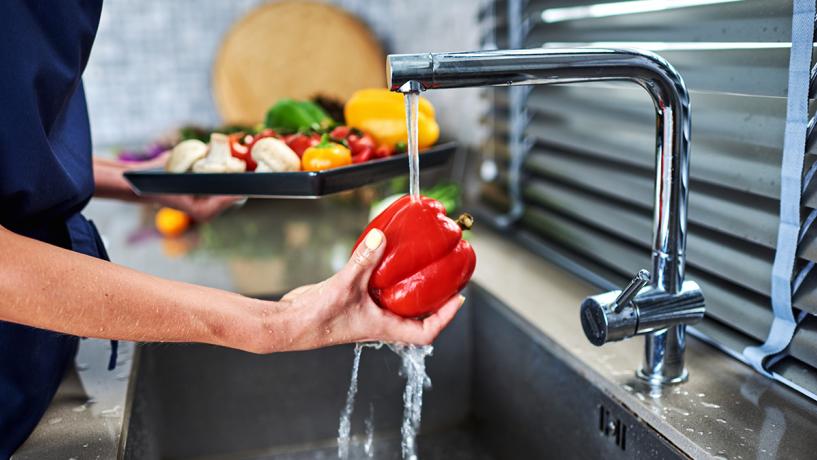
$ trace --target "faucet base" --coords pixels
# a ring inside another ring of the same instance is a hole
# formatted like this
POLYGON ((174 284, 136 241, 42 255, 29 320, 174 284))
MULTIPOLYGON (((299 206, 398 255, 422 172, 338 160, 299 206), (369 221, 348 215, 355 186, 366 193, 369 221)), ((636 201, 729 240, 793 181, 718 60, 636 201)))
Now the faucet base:
POLYGON ((643 364, 637 373, 638 377, 654 385, 669 385, 683 382, 688 379, 688 372, 684 364, 685 338, 686 325, 680 324, 645 335, 645 352, 643 364))
POLYGON ((645 372, 643 368, 639 368, 635 373, 638 378, 653 386, 667 386, 686 382, 689 376, 687 370, 683 369, 682 375, 671 377, 665 376, 661 374, 649 374, 645 372))

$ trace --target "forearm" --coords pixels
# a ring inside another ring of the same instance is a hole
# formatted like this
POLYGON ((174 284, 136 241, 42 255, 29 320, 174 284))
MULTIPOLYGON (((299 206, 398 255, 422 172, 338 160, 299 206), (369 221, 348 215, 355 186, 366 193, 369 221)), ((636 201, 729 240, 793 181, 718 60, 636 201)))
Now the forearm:
POLYGON ((115 161, 94 157, 93 162, 95 189, 95 196, 103 198, 112 198, 130 201, 144 201, 132 189, 127 181, 124 177, 124 173, 127 169, 127 167, 115 161))
POLYGON ((0 227, 0 320, 8 321, 80 336, 139 341, 182 342, 201 342, 255 351, 263 338, 266 347, 273 350, 286 344, 288 322, 286 313, 281 305, 247 298, 236 294, 189 284, 166 280, 20 236, 0 227))

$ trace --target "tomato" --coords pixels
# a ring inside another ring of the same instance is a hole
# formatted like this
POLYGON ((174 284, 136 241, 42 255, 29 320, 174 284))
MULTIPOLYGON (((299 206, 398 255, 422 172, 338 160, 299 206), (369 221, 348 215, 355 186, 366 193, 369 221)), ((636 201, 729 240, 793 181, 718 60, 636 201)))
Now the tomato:
POLYGON ((301 158, 307 149, 320 143, 320 135, 314 134, 310 136, 301 133, 285 136, 283 139, 290 148, 301 158))
POLYGON ((385 158, 390 156, 394 154, 394 149, 385 144, 379 146, 374 152, 374 158, 385 158))
POLYGON ((355 154, 361 152, 367 148, 376 149, 377 147, 375 140, 369 134, 352 132, 348 135, 347 140, 350 150, 355 154))
POLYGON ((367 149, 353 156, 352 157, 352 162, 355 164, 366 162, 372 159, 374 154, 374 149, 367 149))
POLYGON ((338 126, 332 130, 330 134, 331 138, 338 140, 345 140, 349 135, 352 129, 347 126, 338 126))

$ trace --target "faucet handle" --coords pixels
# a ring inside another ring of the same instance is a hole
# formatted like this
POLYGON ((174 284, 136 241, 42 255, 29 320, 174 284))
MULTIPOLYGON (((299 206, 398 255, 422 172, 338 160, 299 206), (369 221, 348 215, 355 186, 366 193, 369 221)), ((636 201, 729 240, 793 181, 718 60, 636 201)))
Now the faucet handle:
POLYGON ((611 308, 614 313, 619 313, 624 307, 626 305, 631 302, 640 291, 643 288, 649 283, 651 275, 646 269, 641 269, 623 290, 615 300, 611 308))
POLYGON ((650 273, 642 268, 622 291, 611 291, 586 298, 582 304, 580 314, 582 326, 587 337, 594 345, 600 346, 606 342, 621 340, 636 334, 638 326, 638 309, 633 302, 637 295, 650 281, 650 273))

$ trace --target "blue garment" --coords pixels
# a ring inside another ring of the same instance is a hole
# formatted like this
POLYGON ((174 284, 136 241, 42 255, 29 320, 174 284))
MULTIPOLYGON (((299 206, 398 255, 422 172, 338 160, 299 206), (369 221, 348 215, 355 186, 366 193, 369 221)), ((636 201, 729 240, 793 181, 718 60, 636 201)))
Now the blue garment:
MULTIPOLYGON (((96 257, 106 258, 96 230, 79 214, 94 192, 90 132, 81 75, 85 67, 96 32, 102 5, 100 0, 10 0, 3 3, 3 12, 0 16, 0 192, 0 224, 11 231, 55 245, 96 257)), ((77 349, 79 338, 0 321, 0 459, 8 458, 28 436, 44 413, 77 349)))

